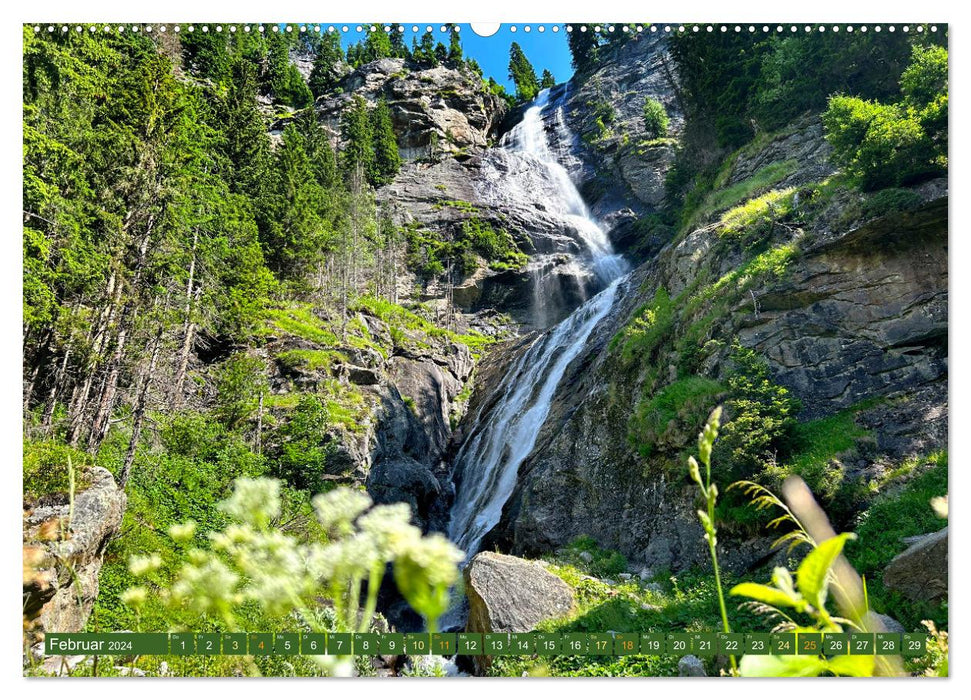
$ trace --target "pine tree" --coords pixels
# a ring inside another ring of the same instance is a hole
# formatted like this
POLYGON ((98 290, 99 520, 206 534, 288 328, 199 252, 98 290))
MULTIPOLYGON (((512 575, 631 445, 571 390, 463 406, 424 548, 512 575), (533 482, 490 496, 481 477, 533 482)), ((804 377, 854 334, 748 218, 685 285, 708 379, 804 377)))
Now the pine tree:
POLYGON ((420 41, 413 45, 413 57, 418 64, 424 67, 433 67, 438 65, 438 59, 435 52, 435 43, 433 35, 429 31, 422 34, 420 41))
POLYGON ((372 25, 368 28, 368 32, 363 44, 361 55, 361 63, 363 64, 384 58, 392 57, 393 53, 392 45, 388 32, 385 32, 382 25, 372 25))
POLYGON ((336 32, 323 34, 318 46, 312 70, 307 84, 315 98, 328 93, 336 87, 338 75, 337 68, 344 57, 340 42, 340 37, 336 32))
POLYGON ((229 163, 226 178, 232 190, 258 199, 266 181, 270 160, 269 140, 257 100, 257 85, 255 68, 249 62, 239 60, 233 65, 232 78, 226 98, 219 111, 221 120, 225 127, 222 150, 229 163))
POLYGON ((556 81, 553 75, 548 69, 544 69, 542 75, 539 85, 540 89, 546 89, 554 87, 556 85, 556 81))
POLYGON ((587 71, 596 61, 598 54, 599 37, 590 26, 582 25, 572 25, 572 31, 568 33, 568 45, 571 53, 573 66, 579 72, 587 71), (586 26, 586 31, 581 31, 582 26, 586 26))
POLYGON ((341 155, 341 168, 346 181, 359 170, 366 175, 372 171, 374 155, 372 130, 366 102, 362 96, 355 94, 352 104, 343 114, 341 127, 344 149, 341 155))
POLYGON ((401 168, 401 162, 390 110, 386 102, 382 100, 372 114, 371 119, 371 125, 374 153, 372 165, 369 175, 369 181, 376 187, 390 183, 401 168))
POLYGON ((321 212, 324 205, 324 193, 317 180, 306 150, 306 142, 295 126, 291 124, 284 130, 282 142, 275 155, 273 173, 272 191, 266 200, 266 208, 272 216, 264 236, 264 248, 272 268, 283 278, 299 282, 308 270, 314 268, 316 258, 321 254, 326 238, 321 212))
POLYGON ((404 33, 400 24, 394 23, 391 25, 390 40, 392 48, 392 56, 398 58, 403 58, 407 59, 411 56, 404 39, 404 33))
POLYGON ((447 60, 452 63, 458 65, 463 59, 463 51, 460 36, 457 25, 447 25, 449 33, 449 42, 447 60))
POLYGON ((524 102, 531 100, 536 96, 539 90, 539 84, 533 67, 517 42, 513 42, 510 47, 509 72, 509 77, 515 84, 519 101, 524 102))

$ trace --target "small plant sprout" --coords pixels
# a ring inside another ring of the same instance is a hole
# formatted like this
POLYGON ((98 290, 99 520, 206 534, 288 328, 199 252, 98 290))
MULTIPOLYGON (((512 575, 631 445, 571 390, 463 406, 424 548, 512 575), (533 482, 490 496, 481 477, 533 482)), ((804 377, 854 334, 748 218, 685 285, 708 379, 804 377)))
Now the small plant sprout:
MULTIPOLYGON (((711 456, 713 447, 718 435, 723 407, 718 406, 711 413, 698 439, 699 460, 705 469, 705 475, 703 480, 699 463, 692 455, 688 460, 690 477, 698 486, 706 503, 706 510, 698 509, 697 514, 705 532, 705 539, 708 544, 712 562, 723 630, 726 634, 731 632, 728 618, 717 555, 717 530, 715 524, 715 507, 718 493, 716 485, 711 481, 711 456)), ((731 654, 730 659, 733 674, 738 672, 735 657, 731 654)))

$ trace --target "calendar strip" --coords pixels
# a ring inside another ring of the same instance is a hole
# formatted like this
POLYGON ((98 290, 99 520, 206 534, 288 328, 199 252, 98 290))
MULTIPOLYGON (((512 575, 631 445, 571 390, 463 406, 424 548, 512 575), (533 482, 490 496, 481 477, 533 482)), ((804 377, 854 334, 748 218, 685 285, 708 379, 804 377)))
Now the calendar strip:
POLYGON ((184 633, 162 634, 128 633, 87 634, 48 634, 45 639, 45 654, 50 655, 294 655, 364 656, 387 655, 497 656, 514 655, 621 656, 625 655, 672 656, 694 655, 702 658, 720 655, 897 655, 917 658, 926 654, 928 637, 922 633, 715 633, 703 632, 681 633, 433 633, 286 633, 184 633))

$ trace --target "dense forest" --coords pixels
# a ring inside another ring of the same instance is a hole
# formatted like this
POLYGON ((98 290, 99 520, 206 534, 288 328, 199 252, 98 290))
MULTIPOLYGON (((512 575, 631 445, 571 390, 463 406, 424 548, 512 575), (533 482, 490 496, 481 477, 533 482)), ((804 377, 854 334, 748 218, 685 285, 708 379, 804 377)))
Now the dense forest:
MULTIPOLYGON (((846 539, 849 559, 865 577, 875 608, 914 628, 929 619, 937 654, 905 671, 946 673, 947 593, 915 603, 883 584, 882 572, 901 550, 899 540, 942 528, 930 500, 947 495, 946 286, 925 260, 914 290, 901 282, 899 315, 915 328, 884 330, 893 321, 861 319, 859 336, 882 346, 878 354, 815 306, 791 324, 814 348, 778 349, 789 328, 760 326, 827 297, 809 279, 858 264, 865 254, 912 255, 906 242, 882 242, 895 226, 946 250, 948 60, 946 32, 921 25, 906 33, 681 31, 659 38, 640 25, 570 26, 564 33, 576 72, 567 89, 512 41, 507 62, 513 95, 464 52, 457 26, 415 35, 394 24, 367 26, 354 43, 311 25, 174 27, 103 33, 96 25, 23 32, 23 463, 25 523, 25 672, 50 673, 33 652, 60 591, 82 587, 73 631, 335 631, 438 630, 468 561, 447 537, 448 509, 467 487, 456 467, 480 417, 509 400, 500 379, 531 351, 535 329, 554 339, 603 288, 620 291, 548 394, 552 429, 539 420, 510 500, 482 548, 541 558, 577 597, 573 617, 541 629, 585 632, 772 628, 756 604, 726 613, 720 577, 713 587, 708 552, 727 584, 766 578, 803 558, 727 555, 715 546, 716 530, 739 552, 765 548, 766 525, 792 527, 797 545, 820 551, 802 524, 766 515, 781 504, 770 492, 755 510, 751 496, 801 476, 846 539), (582 481, 584 488, 615 489, 589 506, 646 511, 633 492, 658 492, 678 512, 657 511, 696 543, 664 546, 682 557, 651 559, 650 526, 564 523, 561 533, 540 532, 546 503, 558 519, 574 512, 549 488, 582 481), (99 531, 98 551, 66 568, 52 550, 85 493, 118 522, 99 531), (556 442, 573 429, 579 435, 605 419, 612 424, 585 443, 607 445, 587 462, 614 465, 616 478, 583 472, 581 449, 556 442), (530 323, 523 311, 550 277, 558 280, 559 325, 530 323), (581 163, 568 172, 585 204, 562 215, 547 199, 565 187, 550 153, 581 163), (797 372, 830 369, 833 336, 848 337, 833 391, 797 372), (588 256, 584 219, 604 224, 606 247, 588 256), (523 154, 522 124, 530 124, 554 146, 523 154), (594 264, 622 255, 634 271, 607 279, 594 264), (698 440, 694 439, 717 404, 725 408, 698 440), (528 166, 541 174, 522 187, 515 179, 528 166), (937 420, 921 434, 917 410, 937 420)), ((369 659, 167 657, 165 669, 176 675, 374 675, 369 659)), ((679 660, 642 657, 606 661, 565 657, 548 667, 509 657, 475 674, 677 675, 679 660)), ((887 259, 880 258, 871 279, 832 282, 835 298, 863 298, 887 259)), ((436 675, 444 667, 412 660, 381 671, 436 675)), ((861 675, 904 670, 836 666, 816 672, 861 675)), ((832 624, 823 604, 804 625, 821 630, 832 624)), ((139 659, 139 668, 162 675, 160 660, 139 659)))

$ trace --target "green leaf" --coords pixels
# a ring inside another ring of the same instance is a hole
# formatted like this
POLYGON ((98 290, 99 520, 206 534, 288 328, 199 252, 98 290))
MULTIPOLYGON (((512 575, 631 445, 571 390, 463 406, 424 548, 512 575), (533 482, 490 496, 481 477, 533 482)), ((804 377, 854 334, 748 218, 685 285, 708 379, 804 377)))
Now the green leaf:
POLYGON ((776 588, 761 584, 746 582, 737 585, 730 590, 730 595, 743 596, 777 607, 781 606, 786 607, 799 608, 803 607, 803 602, 776 588))
POLYGON ((862 655, 844 655, 831 658, 827 662, 828 670, 835 675, 859 677, 868 677, 873 675, 875 664, 875 657, 862 655))
POLYGON ((745 655, 740 662, 740 674, 744 677, 811 677, 818 676, 828 669, 825 660, 815 656, 799 656, 745 655))
POLYGON ((834 562, 840 554, 847 540, 855 538, 854 533, 843 533, 820 543, 806 556, 797 570, 797 585, 804 598, 817 609, 823 609, 825 605, 828 585, 827 577, 834 562))

